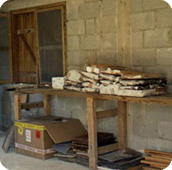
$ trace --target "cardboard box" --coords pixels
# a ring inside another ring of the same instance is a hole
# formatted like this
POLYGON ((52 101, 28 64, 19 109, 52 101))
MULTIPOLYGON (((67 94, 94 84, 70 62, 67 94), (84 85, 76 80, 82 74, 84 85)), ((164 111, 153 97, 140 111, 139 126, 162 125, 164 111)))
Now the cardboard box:
POLYGON ((79 120, 75 119, 65 119, 55 118, 57 119, 46 120, 48 119, 42 120, 35 120, 15 121, 15 142, 16 152, 19 153, 37 158, 46 159, 51 158, 55 152, 52 148, 54 144, 63 143, 63 142, 72 141, 75 137, 79 135, 83 135, 87 133, 84 127, 79 120))

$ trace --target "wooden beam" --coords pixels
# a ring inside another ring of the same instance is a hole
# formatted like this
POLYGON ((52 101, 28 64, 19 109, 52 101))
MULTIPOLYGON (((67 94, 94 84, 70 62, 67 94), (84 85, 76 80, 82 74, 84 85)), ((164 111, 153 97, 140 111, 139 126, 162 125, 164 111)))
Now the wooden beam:
POLYGON ((32 28, 27 29, 17 30, 17 34, 19 35, 24 34, 34 33, 36 31, 32 28))
POLYGON ((25 37, 23 34, 20 34, 19 36, 23 42, 25 46, 25 47, 32 58, 32 59, 36 65, 36 57, 33 52, 25 37))
POLYGON ((44 102, 33 102, 29 103, 25 103, 21 104, 21 109, 26 109, 39 108, 44 106, 44 102))
POLYGON ((118 141, 119 149, 123 149, 127 147, 127 113, 126 108, 127 104, 126 102, 118 101, 118 141))
POLYGON ((105 145, 107 146, 98 147, 98 153, 99 155, 107 153, 112 152, 116 150, 118 150, 118 143, 114 143, 116 144, 105 145))
POLYGON ((17 120, 21 119, 21 105, 20 94, 15 93, 14 96, 14 107, 15 105, 14 110, 15 116, 15 120, 17 120))
POLYGON ((49 116, 51 113, 51 95, 44 94, 44 114, 45 116, 49 116))
POLYGON ((97 119, 105 118, 117 116, 117 109, 112 109, 114 110, 109 110, 96 112, 97 116, 97 119))
POLYGON ((87 114, 88 128, 88 132, 89 148, 88 152, 89 158, 89 165, 91 170, 97 170, 98 151, 97 144, 97 120, 96 116, 95 101, 93 98, 87 98, 87 114))

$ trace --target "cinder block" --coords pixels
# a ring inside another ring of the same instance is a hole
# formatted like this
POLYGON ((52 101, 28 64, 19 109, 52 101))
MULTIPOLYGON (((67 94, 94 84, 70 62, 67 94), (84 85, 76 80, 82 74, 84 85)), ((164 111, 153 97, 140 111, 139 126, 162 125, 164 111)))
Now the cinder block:
POLYGON ((159 138, 155 139, 150 139, 142 137, 134 136, 132 136, 132 140, 128 143, 128 147, 132 148, 136 150, 144 150, 146 148, 150 149, 163 151, 166 152, 171 152, 172 150, 172 142, 167 140, 157 139, 159 138))
POLYGON ((171 115, 172 107, 170 105, 158 104, 145 104, 145 118, 148 120, 162 121, 171 122, 172 120, 172 113, 171 115))
POLYGON ((82 51, 82 55, 85 55, 85 59, 87 60, 85 60, 87 64, 96 63, 97 63, 97 52, 95 51, 82 51))
POLYGON ((83 0, 76 0, 78 1, 74 0, 67 0, 67 11, 66 9, 67 15, 67 19, 70 20, 75 20, 79 18, 79 9, 80 5, 84 4, 86 2, 83 0))
POLYGON ((143 8, 146 10, 152 10, 156 9, 169 8, 170 7, 168 3, 162 0, 143 0, 143 8))
POLYGON ((116 43, 117 35, 114 33, 110 33, 108 34, 103 34, 102 37, 101 41, 102 39, 102 43, 101 46, 102 44, 102 49, 108 50, 112 49, 116 49, 117 44, 116 43))
POLYGON ((145 31, 145 47, 166 47, 170 46, 171 42, 170 37, 171 30, 169 29, 163 28, 165 29, 160 29, 145 31))
POLYGON ((144 66, 142 65, 146 66, 151 65, 155 65, 156 63, 156 49, 137 49, 133 50, 132 64, 135 65, 137 65, 144 66))
MULTIPOLYGON (((140 117, 134 116, 133 119, 133 135, 140 137, 148 138, 150 139, 154 139, 158 138, 158 122, 153 120, 147 119, 140 117)), ((138 113, 133 113, 133 115, 136 114, 138 113)))
POLYGON ((117 63, 117 58, 116 51, 114 50, 102 50, 104 51, 100 51, 98 52, 97 63, 102 64, 107 64, 116 65, 117 63))
POLYGON ((98 122, 98 130, 99 132, 103 132, 114 133, 114 134, 117 138, 118 134, 118 128, 117 117, 113 117, 115 118, 111 118, 99 119, 98 122))
POLYGON ((68 65, 81 65, 85 64, 85 55, 81 55, 81 52, 79 51, 69 51, 67 57, 68 55, 68 65))
POLYGON ((172 27, 172 9, 164 9, 166 10, 161 10, 157 11, 157 27, 161 27, 159 28, 166 27, 172 27))
POLYGON ((172 130, 172 123, 170 122, 164 122, 162 121, 158 123, 158 132, 159 138, 168 140, 172 140, 172 132, 171 134, 172 130))
POLYGON ((76 21, 69 21, 67 24, 67 34, 70 35, 80 35, 85 33, 85 21, 83 20, 78 20, 76 21))
POLYGON ((132 0, 131 3, 131 12, 133 13, 138 12, 142 12, 143 11, 142 0, 132 0))
POLYGON ((85 19, 91 18, 95 18, 99 17, 100 13, 100 8, 99 1, 95 1, 95 2, 86 3, 80 6, 80 18, 85 19))
POLYGON ((102 5, 103 7, 102 6, 103 15, 112 15, 116 13, 116 0, 104 0, 102 1, 102 5))
POLYGON ((67 41, 67 47, 69 51, 72 50, 79 50, 80 45, 79 42, 79 37, 77 36, 68 36, 67 41))
MULTIPOLYGON (((100 18, 99 24, 100 25, 96 25, 100 27, 98 28, 100 32, 107 33, 112 33, 116 31, 116 16, 114 15, 110 15, 112 16, 107 16, 100 18)), ((97 19, 97 24, 98 24, 98 20, 97 19)))
POLYGON ((135 48, 143 48, 143 41, 144 43, 143 38, 143 32, 139 31, 141 32, 133 32, 132 35, 132 47, 135 48))
POLYGON ((82 36, 81 39, 81 49, 86 50, 95 50, 100 48, 100 36, 98 35, 89 35, 87 36, 82 36))
POLYGON ((86 21, 86 33, 89 34, 94 34, 95 32, 95 24, 96 26, 95 21, 94 19, 89 19, 87 20, 86 21))
POLYGON ((161 48, 157 50, 157 64, 164 65, 172 65, 172 48, 161 48))
POLYGON ((147 29, 151 29, 155 28, 155 16, 153 12, 149 12, 151 13, 140 13, 132 14, 132 28, 133 30, 137 30, 142 29, 142 30, 147 29))

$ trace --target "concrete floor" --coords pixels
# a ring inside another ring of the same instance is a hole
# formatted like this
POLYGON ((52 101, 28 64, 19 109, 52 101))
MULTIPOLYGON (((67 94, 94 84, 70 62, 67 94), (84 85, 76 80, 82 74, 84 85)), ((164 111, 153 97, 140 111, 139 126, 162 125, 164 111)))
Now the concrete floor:
POLYGON ((69 163, 61 161, 60 161, 56 158, 51 159, 47 160, 41 160, 18 154, 15 153, 14 149, 12 149, 8 152, 10 153, 5 154, 1 148, 2 145, 4 140, 4 137, 0 137, 0 160, 3 166, 7 168, 9 170, 89 170, 88 168, 78 165, 74 163, 69 163))

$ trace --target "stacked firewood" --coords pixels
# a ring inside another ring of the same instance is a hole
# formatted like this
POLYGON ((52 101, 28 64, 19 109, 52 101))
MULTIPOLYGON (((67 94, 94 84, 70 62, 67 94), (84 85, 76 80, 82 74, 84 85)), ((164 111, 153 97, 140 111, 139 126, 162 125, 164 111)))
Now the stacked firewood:
POLYGON ((65 84, 64 88, 70 90, 72 90, 84 92, 98 92, 101 94, 122 95, 120 96, 132 96, 141 97, 153 95, 163 94, 165 91, 167 85, 165 77, 161 75, 157 74, 147 74, 131 70, 127 70, 126 68, 118 66, 98 65, 86 65, 83 71, 73 70, 69 71, 67 75, 65 80, 65 84))
POLYGON ((157 151, 153 150, 147 150, 149 149, 145 150, 145 153, 149 156, 145 156, 145 160, 142 160, 141 163, 145 165, 143 168, 145 170, 149 170, 151 166, 151 168, 152 170, 156 170, 165 169, 170 165, 172 158, 172 153, 164 152, 157 151))

